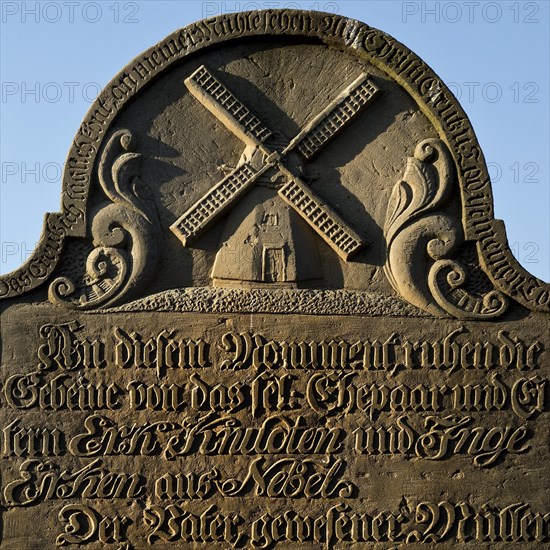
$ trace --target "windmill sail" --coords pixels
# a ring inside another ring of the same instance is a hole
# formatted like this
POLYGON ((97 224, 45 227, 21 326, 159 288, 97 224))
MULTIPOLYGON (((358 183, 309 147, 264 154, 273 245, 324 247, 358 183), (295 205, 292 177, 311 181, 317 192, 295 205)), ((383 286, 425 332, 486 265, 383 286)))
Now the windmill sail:
POLYGON ((255 169, 251 164, 242 164, 217 184, 192 206, 171 226, 171 230, 175 233, 186 247, 198 237, 201 232, 221 215, 223 211, 241 197, 254 183, 261 174, 271 167, 267 164, 259 170, 255 169))
POLYGON ((229 90, 208 71, 205 66, 201 66, 190 76, 184 81, 191 94, 195 97, 236 135, 249 145, 258 145, 266 141, 273 134, 254 113, 237 99, 233 93, 229 90))
POLYGON ((288 181, 278 192, 282 199, 290 205, 344 260, 350 259, 364 244, 360 236, 354 231, 321 199, 304 183, 284 169, 284 174, 288 177, 288 181))
POLYGON ((291 142, 284 153, 296 149, 307 159, 312 158, 358 114, 377 97, 379 90, 368 78, 368 73, 363 73, 353 82, 332 102, 310 122, 303 129, 291 142))

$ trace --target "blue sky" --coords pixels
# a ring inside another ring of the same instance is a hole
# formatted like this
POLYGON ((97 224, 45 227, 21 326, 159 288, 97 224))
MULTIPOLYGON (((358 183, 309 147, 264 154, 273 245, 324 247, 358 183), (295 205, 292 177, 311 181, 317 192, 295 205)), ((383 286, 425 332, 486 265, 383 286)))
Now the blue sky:
POLYGON ((334 12, 357 18, 394 36, 423 58, 450 87, 470 117, 488 162, 493 181, 496 217, 505 220, 511 249, 528 271, 550 282, 550 181, 549 176, 550 126, 549 74, 550 70, 550 3, 546 1, 377 1, 237 2, 153 1, 133 2, 108 0, 96 2, 38 1, 17 2, 1 1, 1 68, 0 216, 1 274, 17 268, 30 254, 40 236, 44 212, 59 210, 61 169, 74 134, 99 90, 131 59, 178 28, 202 18, 224 12, 275 7, 296 7, 334 12))

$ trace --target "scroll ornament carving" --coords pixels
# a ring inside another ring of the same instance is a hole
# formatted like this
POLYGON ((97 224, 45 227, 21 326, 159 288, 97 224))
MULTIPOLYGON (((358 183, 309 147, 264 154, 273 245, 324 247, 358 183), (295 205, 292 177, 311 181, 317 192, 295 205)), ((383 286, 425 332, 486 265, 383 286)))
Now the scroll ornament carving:
POLYGON ((136 151, 136 140, 129 130, 118 130, 112 135, 103 151, 98 165, 97 176, 102 189, 110 203, 101 205, 91 219, 91 234, 94 248, 88 255, 82 273, 74 276, 59 276, 50 285, 48 295, 52 303, 76 309, 91 309, 101 306, 109 306, 128 298, 134 297, 155 272, 158 260, 158 217, 153 199, 138 175, 142 155, 136 151))
POLYGON ((462 228, 459 223, 441 209, 451 194, 455 174, 451 156, 442 140, 433 138, 424 140, 417 145, 413 157, 408 158, 403 178, 395 185, 390 198, 386 220, 385 232, 387 247, 386 275, 395 290, 410 303, 437 316, 449 315, 461 319, 493 319, 503 314, 508 306, 508 299, 491 285, 479 268, 477 258, 474 264, 463 262, 460 256, 466 247, 462 228))

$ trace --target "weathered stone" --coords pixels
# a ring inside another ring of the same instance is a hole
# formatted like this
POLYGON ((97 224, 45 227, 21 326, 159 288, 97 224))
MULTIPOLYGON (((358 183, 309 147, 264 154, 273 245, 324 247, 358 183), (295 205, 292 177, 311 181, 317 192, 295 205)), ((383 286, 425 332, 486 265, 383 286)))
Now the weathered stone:
POLYGON ((0 278, 2 363, 1 396, 1 543, 8 549, 75 547, 126 549, 202 547, 295 548, 415 547, 420 544, 473 548, 539 548, 549 542, 548 473, 548 350, 550 286, 527 273, 512 257, 501 221, 493 219, 491 186, 483 156, 468 119, 446 87, 422 61, 392 38, 359 22, 324 13, 272 10, 219 16, 181 29, 131 62, 103 91, 78 130, 65 167, 61 213, 47 215, 43 237, 32 257, 19 270, 0 278))

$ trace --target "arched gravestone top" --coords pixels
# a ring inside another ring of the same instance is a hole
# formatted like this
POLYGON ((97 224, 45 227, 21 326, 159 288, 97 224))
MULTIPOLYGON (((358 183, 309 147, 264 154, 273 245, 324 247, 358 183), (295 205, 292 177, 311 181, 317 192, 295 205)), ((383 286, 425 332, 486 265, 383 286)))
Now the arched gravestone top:
POLYGON ((0 463, 0 545, 23 550, 57 547, 124 550, 153 548, 346 548, 367 547, 539 548, 550 540, 548 500, 548 414, 549 286, 524 271, 510 253, 502 223, 493 219, 491 188, 483 156, 467 118, 446 87, 421 60, 394 39, 362 23, 331 14, 285 10, 222 15, 181 29, 131 62, 102 92, 77 132, 65 165, 61 212, 46 216, 43 238, 33 256, 20 269, 0 279, 0 463))
MULTIPOLYGON (((43 236, 34 254, 19 270, 0 278, 0 298, 11 298, 48 285, 50 301, 68 307, 88 309, 106 308, 174 288, 201 287, 201 297, 214 282, 214 295, 232 309, 250 309, 250 296, 234 289, 254 287, 302 287, 358 290, 399 297, 428 313, 465 318, 497 318, 510 308, 509 299, 532 310, 549 311, 550 286, 529 274, 514 259, 507 244, 502 222, 494 220, 490 182, 482 153, 466 115, 442 81, 420 59, 393 38, 362 23, 332 14, 283 10, 221 15, 183 28, 136 58, 115 77, 94 103, 76 135, 64 171, 61 213, 47 215, 43 236), (198 79, 201 65, 206 77, 219 84, 240 108, 258 117, 242 123, 224 119, 224 109, 198 79), (259 218, 280 217, 287 237, 273 240, 269 233, 252 245, 259 218), (241 167, 232 180, 261 179, 234 190, 229 168, 241 167), (202 197, 206 220, 190 208, 202 197), (277 160, 269 154, 280 155, 293 138, 304 138, 277 160), (326 132, 326 142, 312 145, 315 132, 326 132), (250 130, 256 122, 265 130, 263 136, 250 130), (226 174, 230 181, 208 193, 226 174), (300 184, 289 184, 289 178, 300 176, 300 184), (114 233, 108 224, 122 224, 114 233)), ((332 313, 368 312, 367 297, 340 293, 322 296, 335 304, 332 313)), ((290 293, 277 290, 280 310, 285 312, 290 293)), ((180 306, 197 301, 190 293, 179 296, 180 306)))

